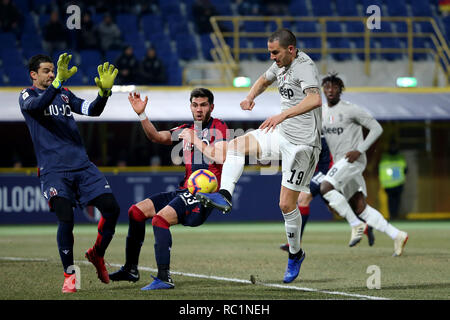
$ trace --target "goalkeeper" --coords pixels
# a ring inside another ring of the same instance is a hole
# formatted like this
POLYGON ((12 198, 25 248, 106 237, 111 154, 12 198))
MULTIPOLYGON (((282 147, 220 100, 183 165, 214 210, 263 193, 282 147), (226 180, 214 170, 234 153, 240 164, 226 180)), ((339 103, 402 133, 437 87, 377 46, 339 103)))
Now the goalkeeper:
POLYGON ((91 205, 97 207, 102 215, 98 228, 98 234, 95 244, 86 253, 86 258, 95 266, 99 279, 104 283, 109 283, 109 276, 104 263, 104 254, 114 234, 120 208, 105 177, 89 159, 72 113, 96 117, 102 113, 111 94, 111 90, 118 70, 107 62, 98 66, 99 77, 94 79, 99 90, 96 99, 91 102, 79 98, 63 85, 77 72, 77 66, 68 67, 72 56, 65 53, 59 56, 56 73, 51 57, 41 54, 33 56, 28 62, 29 74, 32 81, 32 87, 22 90, 19 99, 20 108, 29 129, 33 143, 38 167, 38 174, 43 194, 58 220, 57 243, 65 277, 62 292, 76 292, 73 251, 74 240, 73 236, 74 218, 73 207, 91 205))

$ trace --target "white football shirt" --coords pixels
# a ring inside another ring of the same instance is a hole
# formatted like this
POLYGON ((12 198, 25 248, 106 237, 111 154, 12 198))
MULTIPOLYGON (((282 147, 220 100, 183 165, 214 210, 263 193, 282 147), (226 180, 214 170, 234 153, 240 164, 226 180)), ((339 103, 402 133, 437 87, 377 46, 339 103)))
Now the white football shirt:
MULTIPOLYGON (((281 110, 283 111, 300 103, 306 96, 304 90, 308 88, 315 87, 320 90, 318 71, 316 65, 308 55, 298 49, 297 56, 289 66, 280 68, 274 62, 264 75, 266 79, 273 82, 277 79, 278 88, 281 98, 281 110)), ((290 142, 297 145, 304 144, 320 148, 321 144, 320 140, 322 115, 321 106, 309 112, 287 119, 280 123, 280 133, 290 142)))

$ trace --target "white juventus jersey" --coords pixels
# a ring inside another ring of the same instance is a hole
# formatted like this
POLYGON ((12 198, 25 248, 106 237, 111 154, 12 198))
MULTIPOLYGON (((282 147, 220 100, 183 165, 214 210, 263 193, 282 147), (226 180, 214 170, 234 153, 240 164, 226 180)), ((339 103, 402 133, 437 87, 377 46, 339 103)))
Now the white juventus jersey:
MULTIPOLYGON (((308 88, 315 87, 320 90, 319 78, 317 68, 315 64, 308 55, 298 50, 296 57, 290 66, 279 68, 274 61, 273 65, 265 72, 265 78, 270 81, 277 80, 278 88, 281 98, 281 110, 283 111, 300 103, 306 97, 304 90, 308 88)), ((322 116, 321 106, 309 112, 287 119, 280 123, 280 133, 290 142, 297 145, 303 144, 321 148, 320 136, 322 116)))
POLYGON ((346 153, 350 151, 357 150, 361 152, 361 156, 357 159, 365 168, 367 163, 365 151, 373 144, 383 131, 381 125, 368 112, 354 104, 347 101, 340 100, 336 105, 329 107, 326 103, 322 107, 323 125, 322 130, 335 163, 344 158, 346 153), (362 125, 370 130, 366 138, 363 138, 362 125))

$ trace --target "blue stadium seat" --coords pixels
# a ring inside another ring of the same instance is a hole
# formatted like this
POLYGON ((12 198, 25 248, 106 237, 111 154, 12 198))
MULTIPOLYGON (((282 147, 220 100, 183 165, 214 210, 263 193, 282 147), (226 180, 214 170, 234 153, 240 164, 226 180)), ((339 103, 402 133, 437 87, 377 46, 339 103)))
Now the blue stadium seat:
POLYGON ((50 20, 50 15, 48 14, 40 14, 38 19, 38 23, 41 30, 43 30, 43 29, 45 26, 50 20))
POLYGON ((45 11, 48 11, 50 7, 52 4, 53 0, 33 0, 35 1, 31 1, 31 3, 33 6, 33 10, 36 12, 41 13, 45 11))
POLYGON ((331 7, 331 0, 315 0, 311 2, 313 14, 315 16, 332 16, 334 15, 331 7))
POLYGON ((264 21, 244 21, 242 26, 243 26, 242 32, 265 32, 266 30, 266 25, 264 21))
POLYGON ((12 1, 20 11, 22 14, 27 13, 29 12, 31 8, 30 9, 30 4, 28 0, 16 0, 12 1))
MULTIPOLYGON (((389 37, 382 37, 378 38, 378 37, 374 40, 379 42, 381 48, 391 48, 396 49, 401 48, 400 42, 395 38, 389 37)), ((372 30, 372 32, 377 33, 381 32, 384 33, 392 33, 392 26, 390 22, 385 21, 381 21, 381 26, 380 24, 381 29, 376 29, 372 30)), ((394 60, 401 59, 402 55, 398 53, 382 53, 380 58, 392 61, 394 60)))
MULTIPOLYGON (((328 37, 328 42, 329 48, 350 48, 350 43, 348 39, 349 38, 333 37, 328 37)), ((340 22, 334 21, 328 21, 326 24, 326 31, 331 33, 342 33, 342 27, 340 22)), ((335 60, 340 61, 351 59, 351 54, 347 53, 332 53, 331 55, 335 60)))
POLYGON ((170 15, 164 18, 166 19, 169 29, 169 34, 170 34, 173 39, 177 33, 184 33, 188 30, 188 23, 186 19, 183 16, 179 15, 170 15))
POLYGON ((137 16, 133 14, 119 14, 117 15, 116 16, 115 21, 117 25, 124 35, 125 34, 134 33, 138 33, 138 23, 137 16))
POLYGON ((40 35, 35 33, 31 34, 32 33, 23 33, 20 40, 21 46, 23 50, 31 49, 42 50, 42 39, 40 35))
POLYGON ((336 0, 336 10, 339 16, 358 16, 357 4, 357 0, 336 0))
POLYGON ((91 17, 91 19, 95 26, 96 26, 102 22, 103 20, 103 16, 105 15, 101 14, 92 14, 91 17))
POLYGON ((182 70, 178 63, 172 63, 167 66, 168 81, 168 85, 173 86, 178 86, 182 85, 182 70))
MULTIPOLYGON (((239 38, 240 48, 250 48, 251 46, 250 47, 251 42, 246 38, 239 38)), ((233 52, 234 44, 234 39, 230 38, 226 38, 225 40, 226 44, 230 47, 231 53, 233 56, 234 58, 234 50, 233 52)), ((241 53, 240 51, 239 58, 241 60, 246 60, 250 59, 250 54, 246 53, 241 53)))
POLYGON ((232 16, 233 14, 233 13, 231 9, 231 2, 228 0, 211 0, 211 2, 218 13, 220 15, 228 16, 232 16))
POLYGON ((4 66, 8 65, 13 66, 24 66, 24 60, 21 53, 17 48, 13 47, 4 47, 0 49, 0 60, 2 61, 2 65, 4 66))
POLYGON ((288 8, 292 16, 308 16, 309 14, 306 4, 306 1, 302 0, 297 0, 295 1, 291 1, 288 8))
POLYGON ((165 35, 161 33, 154 33, 156 34, 151 34, 147 37, 150 42, 152 47, 154 47, 158 57, 162 59, 167 56, 171 56, 172 55, 172 51, 169 40, 166 35, 165 35))
POLYGON ((317 52, 313 53, 312 52, 308 52, 307 49, 313 49, 321 48, 321 39, 317 37, 318 38, 314 37, 315 38, 305 38, 301 40, 304 42, 305 48, 303 49, 306 49, 305 51, 311 59, 315 60, 316 61, 321 59, 321 54, 317 52))
MULTIPOLYGON (((278 25, 275 21, 272 21, 268 22, 268 31, 270 32, 274 32, 279 29, 278 25)), ((282 28, 292 29, 292 23, 289 21, 283 21, 282 24, 282 28)))
POLYGON ((145 42, 140 42, 142 43, 136 43, 132 45, 134 54, 137 60, 141 60, 145 57, 147 49, 147 48, 144 43, 145 42))
POLYGON ((388 15, 393 16, 408 16, 408 14, 405 0, 384 0, 387 8, 388 14, 388 15))
POLYGON ((257 60, 263 61, 267 61, 270 57, 270 56, 267 50, 267 38, 263 37, 264 38, 254 38, 252 41, 254 49, 255 48, 264 49, 264 52, 260 53, 255 53, 255 56, 257 60))
POLYGON ((210 38, 210 35, 208 34, 202 34, 204 35, 200 35, 201 43, 201 48, 203 55, 203 57, 207 60, 212 61, 213 59, 210 53, 210 50, 215 47, 214 46, 210 38))
POLYGON ((93 85, 95 84, 94 79, 90 79, 91 81, 91 83, 86 83, 84 82, 83 71, 79 68, 75 74, 68 80, 67 85, 70 86, 78 86, 89 85, 93 85))
POLYGON ((164 29, 163 22, 163 21, 160 15, 152 14, 146 14, 141 17, 142 31, 148 36, 154 33, 162 33, 164 29))
POLYGON ((178 1, 174 0, 159 0, 159 7, 163 16, 166 16, 172 14, 176 14, 181 15, 180 3, 178 1))
POLYGON ((387 15, 387 13, 383 11, 382 1, 380 0, 362 0, 362 4, 363 10, 362 10, 363 15, 366 15, 367 8, 372 5, 375 5, 379 7, 381 12, 381 15, 387 15))
MULTIPOLYGON (((354 42, 355 47, 359 49, 364 48, 365 48, 365 39, 363 38, 357 38, 354 42)), ((357 56, 359 60, 365 60, 365 53, 363 52, 361 53, 357 53, 357 56)), ((376 46, 374 38, 371 38, 370 41, 370 48, 374 49, 376 46)), ((372 52, 370 55, 370 59, 372 60, 376 59, 377 54, 372 51, 372 52)))
POLYGON ((310 21, 298 21, 294 23, 294 25, 297 33, 298 32, 317 32, 318 29, 317 28, 316 22, 310 21))
POLYGON ((105 60, 109 62, 115 62, 120 55, 122 51, 120 50, 107 50, 105 53, 105 60))
POLYGON ((15 35, 11 32, 1 32, 0 35, 0 42, 2 47, 16 47, 17 40, 15 35))
POLYGON ((428 1, 420 0, 410 0, 411 7, 413 15, 416 16, 432 16, 432 13, 430 4, 428 1))
POLYGON ((181 33, 176 35, 175 39, 178 55, 180 59, 189 61, 197 58, 197 50, 196 45, 193 38, 191 34, 185 33, 181 33))
POLYGON ((98 65, 104 62, 101 55, 100 51, 96 50, 80 50, 79 55, 80 53, 80 59, 81 59, 79 67, 87 76, 94 74, 94 72, 96 72, 98 65))
POLYGON ((21 65, 20 66, 14 65, 4 65, 3 68, 5 72, 5 73, 9 79, 7 85, 12 86, 27 86, 31 84, 31 81, 28 75, 27 69, 21 65))

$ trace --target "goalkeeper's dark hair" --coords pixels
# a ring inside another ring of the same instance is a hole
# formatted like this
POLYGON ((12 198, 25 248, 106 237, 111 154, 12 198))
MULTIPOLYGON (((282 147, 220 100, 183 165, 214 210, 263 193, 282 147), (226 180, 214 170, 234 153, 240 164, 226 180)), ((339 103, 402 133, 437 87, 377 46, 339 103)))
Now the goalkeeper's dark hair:
POLYGON ((326 76, 328 77, 323 78, 322 83, 322 88, 327 82, 331 82, 332 84, 336 84, 340 89, 341 93, 345 88, 345 86, 343 80, 337 76, 339 74, 335 73, 330 73, 326 76))
POLYGON ((280 41, 279 42, 279 43, 282 48, 286 48, 290 45, 292 45, 296 48, 296 38, 294 34, 289 30, 285 28, 276 31, 268 38, 268 42, 280 41))
POLYGON ((190 100, 191 103, 193 98, 204 97, 208 98, 208 102, 211 104, 215 103, 214 102, 214 96, 212 92, 208 89, 204 88, 196 88, 191 91, 190 100))
POLYGON ((48 62, 53 63, 53 61, 51 57, 47 55, 42 54, 38 54, 30 58, 28 64, 28 70, 29 72, 33 71, 38 72, 38 70, 40 66, 41 63, 45 63, 48 62))

